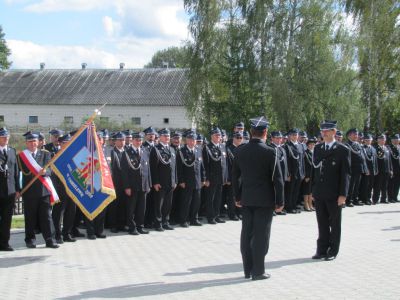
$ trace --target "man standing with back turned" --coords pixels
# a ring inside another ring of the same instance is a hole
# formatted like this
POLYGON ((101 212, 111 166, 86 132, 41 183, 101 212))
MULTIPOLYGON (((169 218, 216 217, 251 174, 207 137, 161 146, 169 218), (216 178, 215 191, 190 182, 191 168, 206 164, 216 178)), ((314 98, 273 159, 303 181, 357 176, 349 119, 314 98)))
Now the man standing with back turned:
POLYGON ((264 261, 269 248, 270 233, 273 214, 274 210, 281 212, 284 204, 284 184, 279 162, 277 158, 276 150, 270 147, 265 144, 269 123, 265 117, 259 117, 250 120, 252 138, 249 143, 237 149, 233 165, 232 182, 236 199, 236 205, 242 207, 242 216, 241 249, 245 278, 252 276, 252 280, 260 280, 267 279, 271 276, 265 273, 264 261))
POLYGON ((313 184, 313 195, 315 202, 319 236, 317 242, 317 249, 316 254, 311 258, 316 259, 324 259, 328 261, 335 259, 339 251, 341 232, 341 211, 346 202, 346 197, 348 194, 350 182, 350 174, 351 170, 350 163, 351 158, 350 149, 340 143, 336 142, 335 137, 337 125, 335 121, 326 121, 319 125, 324 142, 319 144, 314 148, 313 163, 315 170, 315 174, 313 184))

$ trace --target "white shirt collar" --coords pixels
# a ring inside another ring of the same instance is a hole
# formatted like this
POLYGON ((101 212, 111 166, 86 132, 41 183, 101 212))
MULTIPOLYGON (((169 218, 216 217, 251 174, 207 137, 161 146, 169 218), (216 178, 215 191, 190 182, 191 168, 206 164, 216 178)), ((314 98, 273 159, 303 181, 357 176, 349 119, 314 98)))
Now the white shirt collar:
POLYGON ((327 145, 329 148, 330 150, 331 148, 336 141, 334 138, 333 141, 327 144, 326 142, 325 145, 325 149, 327 145))
POLYGON ((6 144, 4 147, 0 146, 0 150, 2 153, 5 148, 7 152, 8 148, 6 144))
POLYGON ((216 146, 218 149, 220 146, 220 144, 217 144, 213 142, 211 143, 216 146))

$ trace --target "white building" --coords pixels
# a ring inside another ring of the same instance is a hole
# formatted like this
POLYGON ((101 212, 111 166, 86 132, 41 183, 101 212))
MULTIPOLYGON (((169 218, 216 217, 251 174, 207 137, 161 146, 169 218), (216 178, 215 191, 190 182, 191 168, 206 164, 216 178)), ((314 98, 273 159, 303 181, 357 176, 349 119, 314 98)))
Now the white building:
POLYGON ((82 64, 82 69, 68 70, 45 70, 43 64, 40 70, 12 70, 0 72, 0 122, 10 127, 16 126, 29 127, 59 127, 63 124, 67 124, 71 127, 79 127, 85 118, 91 115, 95 109, 106 103, 106 107, 102 111, 101 118, 118 123, 131 123, 140 128, 151 126, 159 128, 165 127, 176 128, 192 128, 192 121, 188 118, 184 104, 184 96, 187 83, 186 69, 124 69, 122 64, 120 69, 115 70, 103 69, 87 69, 85 64, 82 64))

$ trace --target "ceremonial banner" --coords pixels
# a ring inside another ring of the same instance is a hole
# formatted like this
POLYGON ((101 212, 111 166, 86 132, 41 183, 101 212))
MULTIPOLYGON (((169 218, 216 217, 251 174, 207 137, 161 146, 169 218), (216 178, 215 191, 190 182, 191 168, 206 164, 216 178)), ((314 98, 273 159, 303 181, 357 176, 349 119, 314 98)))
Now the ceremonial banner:
POLYGON ((98 140, 94 124, 90 122, 85 124, 76 132, 67 146, 58 152, 56 156, 54 157, 50 166, 63 183, 69 196, 70 196, 88 219, 93 220, 96 216, 102 212, 104 208, 116 198, 115 191, 109 167, 105 159, 102 148, 98 140))

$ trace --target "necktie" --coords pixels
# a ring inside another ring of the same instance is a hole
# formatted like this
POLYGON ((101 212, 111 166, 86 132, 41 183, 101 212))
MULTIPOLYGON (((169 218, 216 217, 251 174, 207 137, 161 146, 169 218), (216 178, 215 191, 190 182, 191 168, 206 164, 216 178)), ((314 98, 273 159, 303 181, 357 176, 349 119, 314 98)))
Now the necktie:
POLYGON ((328 151, 329 149, 329 145, 327 143, 325 146, 325 150, 328 151))
POLYGON ((35 160, 35 154, 36 153, 32 152, 32 156, 35 160))

